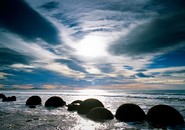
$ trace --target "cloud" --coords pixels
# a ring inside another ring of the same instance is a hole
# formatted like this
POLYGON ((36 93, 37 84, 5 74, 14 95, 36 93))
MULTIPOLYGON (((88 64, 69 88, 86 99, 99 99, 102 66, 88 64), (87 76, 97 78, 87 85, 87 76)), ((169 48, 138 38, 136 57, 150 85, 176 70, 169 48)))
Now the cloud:
POLYGON ((151 75, 147 75, 141 72, 137 73, 133 76, 135 76, 139 78, 144 78, 155 77, 151 75))
POLYGON ((13 74, 3 73, 5 72, 0 72, 0 79, 6 79, 8 77, 5 77, 13 74))
POLYGON ((6 65, 10 65, 16 63, 26 64, 30 62, 29 61, 33 58, 29 57, 29 58, 26 56, 20 53, 10 49, 6 48, 2 48, 4 47, 0 48, 0 57, 1 55, 0 62, 0 66, 2 67, 6 65))
MULTIPOLYGON (((141 55, 165 53, 178 49, 183 46, 185 46, 185 12, 183 7, 184 3, 183 1, 175 2, 174 1, 156 2, 156 3, 152 1, 151 6, 147 7, 153 10, 157 10, 158 15, 150 17, 151 18, 142 23, 138 23, 136 27, 132 28, 127 34, 119 38, 119 40, 115 41, 112 46, 109 47, 109 50, 112 54, 117 55, 125 55, 134 56, 141 55)), ((147 19, 146 16, 145 19, 147 19)))
POLYGON ((185 32, 185 11, 166 16, 153 19, 146 23, 140 25, 134 28, 125 36, 121 38, 117 41, 109 48, 110 52, 111 52, 116 55, 129 55, 133 56, 142 55, 165 52, 165 53, 172 50, 176 49, 180 47, 185 46, 185 36, 184 38, 185 32))
POLYGON ((0 29, 4 29, 17 34, 19 35, 24 39, 30 41, 36 41, 39 39, 41 39, 49 43, 53 44, 57 44, 61 43, 61 41, 58 35, 58 31, 51 22, 50 22, 45 18, 42 16, 37 12, 31 8, 28 4, 21 0, 1 0, 0 3, 0 29))
POLYGON ((57 8, 59 4, 60 3, 54 2, 56 1, 53 1, 46 3, 41 6, 41 8, 43 8, 47 10, 52 10, 57 8))

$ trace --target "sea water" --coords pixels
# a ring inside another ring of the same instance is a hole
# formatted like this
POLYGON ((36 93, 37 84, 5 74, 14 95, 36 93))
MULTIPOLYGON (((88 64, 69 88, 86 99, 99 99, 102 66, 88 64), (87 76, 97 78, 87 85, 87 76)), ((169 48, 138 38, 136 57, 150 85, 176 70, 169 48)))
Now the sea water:
MULTIPOLYGON (((44 107, 46 100, 52 96, 60 96, 68 104, 75 100, 84 100, 90 98, 95 98, 101 101, 107 109, 108 109, 114 114, 119 106, 125 103, 133 103, 138 105, 147 113, 149 109, 155 105, 162 104, 169 105, 173 107, 179 111, 185 119, 185 90, 23 90, 9 90, 5 91, 0 91, 0 92, 8 96, 16 96, 18 101, 12 102, 4 102, 0 101, 0 130, 149 130, 155 129, 147 121, 139 122, 121 122, 115 119, 109 121, 101 122, 95 122, 88 119, 84 116, 77 114, 77 112, 69 112, 66 107, 62 107, 54 109, 48 109, 44 107), (42 105, 34 109, 29 108, 25 105, 26 101, 29 97, 34 95, 37 95, 41 97, 42 101, 42 105)), ((185 125, 173 127, 169 127, 166 129, 177 130, 185 130, 185 125)))

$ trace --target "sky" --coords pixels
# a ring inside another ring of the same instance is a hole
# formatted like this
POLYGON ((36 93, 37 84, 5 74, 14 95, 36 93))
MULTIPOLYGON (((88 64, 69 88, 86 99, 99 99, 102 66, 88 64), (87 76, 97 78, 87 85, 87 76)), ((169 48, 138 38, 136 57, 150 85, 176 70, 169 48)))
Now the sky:
POLYGON ((116 89, 139 89, 143 88, 156 89, 185 89, 185 0, 103 0, 11 0, 0 0, 0 89, 76 89, 81 88, 116 89))

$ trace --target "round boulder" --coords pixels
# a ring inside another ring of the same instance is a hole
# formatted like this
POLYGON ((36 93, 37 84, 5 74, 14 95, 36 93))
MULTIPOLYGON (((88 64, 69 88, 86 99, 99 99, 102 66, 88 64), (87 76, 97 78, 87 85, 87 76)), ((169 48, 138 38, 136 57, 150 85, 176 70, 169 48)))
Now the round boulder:
POLYGON ((76 100, 71 103, 72 104, 79 104, 83 101, 81 100, 76 100))
POLYGON ((65 105, 66 105, 66 104, 65 100, 64 102, 62 98, 55 96, 51 97, 45 102, 45 107, 61 107, 65 105))
POLYGON ((141 121, 145 119, 146 116, 144 112, 138 105, 134 104, 124 104, 122 105, 117 109, 115 117, 117 117, 115 118, 121 121, 128 122, 130 122, 141 121))
POLYGON ((69 104, 67 105, 68 109, 66 110, 71 111, 77 111, 77 110, 79 106, 80 105, 74 104, 69 104))
POLYGON ((31 96, 31 98, 30 96, 26 102, 26 105, 31 106, 37 105, 41 105, 42 101, 40 97, 38 96, 31 96))
POLYGON ((83 100, 76 100, 74 101, 70 104, 67 105, 68 109, 66 110, 71 111, 77 111, 77 110, 79 106, 82 101, 83 100))
POLYGON ((90 110, 96 107, 103 107, 105 106, 101 103, 103 102, 100 102, 100 101, 96 99, 90 98, 91 99, 87 99, 80 103, 80 104, 77 110, 78 114, 86 115, 90 110))
POLYGON ((110 120, 114 118, 113 114, 111 113, 112 112, 107 109, 103 107, 97 107, 92 109, 88 112, 87 117, 88 118, 94 121, 99 121, 110 120))
POLYGON ((174 108, 170 106, 166 105, 156 105, 149 109, 149 110, 147 114, 147 120, 155 127, 163 127, 173 125, 179 125, 184 123, 184 121, 182 115, 174 108))

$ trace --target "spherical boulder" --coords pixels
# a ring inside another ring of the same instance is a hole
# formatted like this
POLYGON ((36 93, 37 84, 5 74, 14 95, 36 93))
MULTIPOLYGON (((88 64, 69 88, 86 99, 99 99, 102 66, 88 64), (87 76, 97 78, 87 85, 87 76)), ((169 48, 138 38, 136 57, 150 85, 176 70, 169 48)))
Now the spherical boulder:
POLYGON ((26 102, 27 107, 28 106, 41 105, 42 101, 40 97, 38 96, 31 96, 31 98, 30 96, 26 102))
POLYGON ((61 107, 65 105, 67 104, 65 103, 67 102, 63 101, 63 99, 57 96, 52 96, 54 97, 50 97, 45 103, 45 107, 61 107))
POLYGON ((86 115, 90 110, 96 107, 103 107, 105 106, 101 103, 103 102, 100 102, 100 101, 96 99, 90 98, 91 99, 87 99, 80 103, 80 104, 77 110, 78 114, 86 115))
POLYGON ((141 121, 145 119, 146 117, 145 113, 138 105, 134 104, 124 104, 122 105, 117 109, 115 117, 117 117, 115 118, 121 121, 128 122, 130 122, 141 121))
POLYGON ((155 127, 163 127, 173 125, 179 125, 184 123, 184 120, 181 114, 174 108, 170 106, 166 105, 156 105, 149 109, 148 113, 147 114, 147 120, 155 127))
POLYGON ((4 94, 0 94, 0 99, 5 98, 5 95, 4 94))
POLYGON ((110 120, 114 118, 113 114, 111 113, 112 112, 107 109, 103 107, 96 107, 92 109, 91 109, 86 116, 88 116, 86 117, 94 121, 101 121, 110 120))

